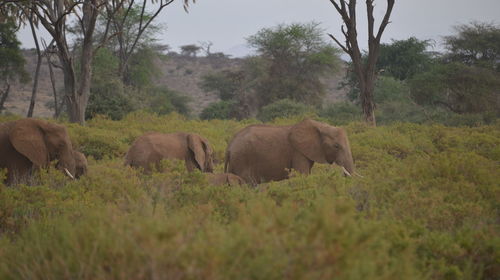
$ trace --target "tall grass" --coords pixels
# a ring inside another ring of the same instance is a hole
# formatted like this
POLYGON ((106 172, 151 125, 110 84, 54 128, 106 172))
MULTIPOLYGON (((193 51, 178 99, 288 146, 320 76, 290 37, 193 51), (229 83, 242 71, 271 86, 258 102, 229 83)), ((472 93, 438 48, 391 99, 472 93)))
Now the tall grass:
MULTIPOLYGON (((147 131, 173 132, 182 131, 199 133, 208 139, 214 148, 218 163, 216 169, 221 172, 224 150, 234 132, 254 121, 195 121, 172 115, 161 117, 143 113, 133 113, 120 122, 97 118, 90 121, 87 127, 67 124, 75 146, 89 155, 89 174, 76 181, 71 181, 56 170, 41 172, 35 186, 0 186, 0 279, 496 279, 500 273, 500 171, 500 124, 473 128, 452 128, 439 125, 396 124, 374 128, 356 122, 346 126, 357 168, 364 178, 344 178, 339 168, 323 165, 315 165, 310 176, 295 174, 288 180, 251 187, 209 186, 202 173, 186 173, 183 163, 165 161, 160 171, 149 176, 123 165, 123 155, 134 138, 147 131)), ((281 124, 295 123, 296 119, 281 119, 274 122, 281 124)))

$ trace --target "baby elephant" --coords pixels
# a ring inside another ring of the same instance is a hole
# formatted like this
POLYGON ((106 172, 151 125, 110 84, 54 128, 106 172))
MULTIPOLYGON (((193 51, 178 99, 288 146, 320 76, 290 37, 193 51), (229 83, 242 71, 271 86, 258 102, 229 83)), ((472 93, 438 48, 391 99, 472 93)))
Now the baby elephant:
POLYGON ((244 180, 240 177, 234 174, 228 173, 220 173, 216 174, 207 174, 207 179, 210 184, 215 185, 222 185, 237 186, 245 184, 244 180))
POLYGON ((75 178, 78 178, 86 174, 87 173, 87 169, 88 163, 86 158, 84 154, 78 151, 74 150, 73 151, 73 156, 75 160, 75 178))
POLYGON ((133 143, 126 155, 125 160, 125 165, 129 165, 135 167, 143 167, 146 173, 151 173, 153 167, 158 168, 160 161, 164 159, 175 159, 184 160, 187 169, 190 173, 196 168, 204 172, 213 172, 213 152, 207 140, 200 135, 180 132, 167 134, 155 132, 150 132, 138 137, 133 143))

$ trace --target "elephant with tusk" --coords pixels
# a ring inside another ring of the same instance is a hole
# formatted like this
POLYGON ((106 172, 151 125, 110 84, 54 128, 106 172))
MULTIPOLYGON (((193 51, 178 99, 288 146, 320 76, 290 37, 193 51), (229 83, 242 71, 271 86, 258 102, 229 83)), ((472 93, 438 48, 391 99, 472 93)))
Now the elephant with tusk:
POLYGON ((33 169, 48 167, 50 162, 54 160, 58 161, 55 167, 63 172, 71 178, 74 178, 76 167, 72 144, 66 129, 64 126, 37 119, 28 118, 2 123, 0 125, 0 169, 7 168, 7 184, 26 182, 29 178, 33 169))
POLYGON ((344 129, 336 127, 317 121, 307 119, 294 125, 286 126, 258 125, 251 125, 237 132, 230 142, 226 151, 225 164, 225 171, 241 176, 248 183, 255 184, 286 179, 289 175, 287 170, 293 169, 304 174, 309 174, 314 162, 320 163, 335 164, 341 166, 345 175, 350 176, 356 174, 347 134, 344 129))

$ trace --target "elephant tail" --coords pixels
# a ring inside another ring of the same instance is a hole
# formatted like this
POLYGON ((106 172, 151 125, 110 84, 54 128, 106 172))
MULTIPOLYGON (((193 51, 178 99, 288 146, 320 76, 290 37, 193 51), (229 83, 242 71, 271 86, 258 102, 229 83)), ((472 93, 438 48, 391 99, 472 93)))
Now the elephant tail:
POLYGON ((224 166, 224 173, 227 173, 228 171, 228 163, 229 165, 230 155, 229 150, 227 150, 225 155, 224 166))

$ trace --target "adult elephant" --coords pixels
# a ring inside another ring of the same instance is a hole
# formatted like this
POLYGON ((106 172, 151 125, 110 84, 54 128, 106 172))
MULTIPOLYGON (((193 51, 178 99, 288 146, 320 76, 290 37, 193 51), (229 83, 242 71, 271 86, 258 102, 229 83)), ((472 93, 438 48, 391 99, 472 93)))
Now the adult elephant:
POLYGON ((213 152, 207 140, 200 135, 180 132, 167 134, 155 132, 151 132, 137 138, 133 143, 126 155, 125 160, 125 164, 135 167, 142 167, 147 173, 151 172, 153 167, 157 168, 161 160, 166 159, 175 159, 184 160, 187 170, 191 173, 194 169, 198 169, 204 172, 213 172, 213 152))
POLYGON ((253 125, 247 127, 236 133, 227 148, 225 162, 225 172, 235 173, 249 183, 256 184, 264 182, 282 180, 288 178, 289 170, 293 169, 304 174, 309 174, 314 162, 320 163, 337 164, 341 166, 345 174, 350 176, 354 171, 354 165, 347 134, 343 129, 313 120, 307 119, 299 123, 289 126, 253 125))
POLYGON ((46 168, 52 160, 57 160, 56 168, 73 178, 75 173, 75 162, 72 145, 66 129, 64 126, 47 122, 47 121, 29 118, 2 123, 0 125, 0 169, 7 168, 7 184, 22 182, 26 182, 30 175, 33 169, 46 168))

